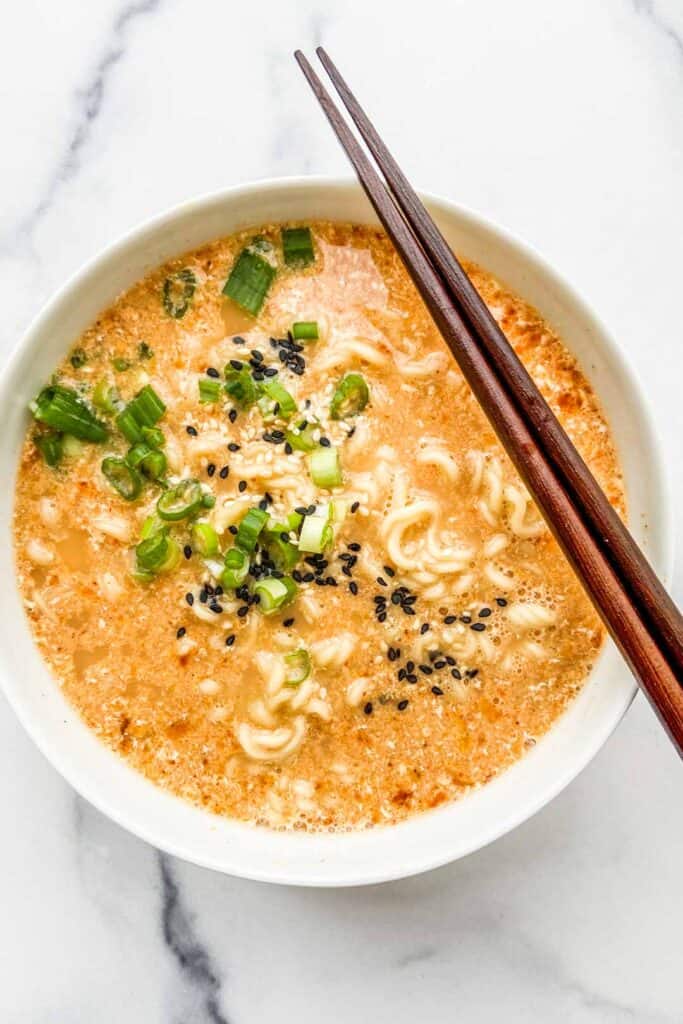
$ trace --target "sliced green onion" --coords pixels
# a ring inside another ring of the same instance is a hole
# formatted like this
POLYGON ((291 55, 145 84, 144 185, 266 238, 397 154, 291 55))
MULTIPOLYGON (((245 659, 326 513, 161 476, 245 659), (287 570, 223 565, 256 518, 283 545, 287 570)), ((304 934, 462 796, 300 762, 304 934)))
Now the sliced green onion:
POLYGON ((277 272, 269 261, 255 252, 245 248, 239 255, 234 263, 229 276, 223 288, 222 293, 231 299, 238 305, 254 316, 258 315, 263 305, 267 293, 277 272))
POLYGON ((274 254, 274 245, 264 236, 255 236, 250 244, 249 249, 255 251, 262 253, 270 254, 274 254))
POLYGON ((236 403, 244 408, 248 408, 255 403, 258 397, 258 390, 249 370, 245 366, 239 371, 227 364, 224 371, 226 380, 225 391, 236 403))
POLYGON ((357 373, 350 373, 343 377, 337 385, 330 406, 330 417, 336 420, 349 418, 358 414, 364 409, 369 400, 369 391, 367 383, 362 375, 357 373))
POLYGON ((311 660, 308 652, 305 648, 301 648, 283 657, 287 668, 287 672, 285 680, 285 685, 295 687, 304 682, 309 676, 311 672, 311 660))
POLYGON ((292 327, 292 336, 294 340, 299 341, 319 340, 319 332, 318 323, 314 321, 305 322, 305 321, 295 322, 292 327))
POLYGON ((335 446, 318 448, 309 454, 309 467, 312 480, 317 487, 331 489, 342 485, 343 481, 339 452, 335 446))
POLYGON ((254 592, 259 598, 259 609, 266 616, 274 613, 289 604, 295 597, 298 589, 291 577, 285 576, 281 578, 271 576, 257 580, 253 588, 254 592))
POLYGON ((297 406, 292 394, 276 380, 270 380, 262 385, 262 396, 257 402, 265 420, 279 418, 287 421, 297 410, 297 406))
POLYGON ((159 498, 156 505, 158 514, 163 521, 178 521, 190 517, 202 508, 204 495, 199 481, 191 477, 180 482, 166 491, 159 498))
POLYGON ((138 356, 140 360, 149 360, 154 356, 154 352, 145 340, 138 345, 138 356))
POLYGON ((249 558, 247 553, 236 547, 227 551, 225 555, 224 562, 225 567, 221 575, 221 583, 225 589, 236 589, 242 585, 246 579, 249 571, 249 558))
POLYGON ((176 319, 182 318, 187 311, 195 292, 197 282, 194 272, 188 268, 184 268, 165 279, 162 289, 162 300, 164 309, 169 316, 176 319))
POLYGON ((135 444, 143 439, 143 428, 154 426, 166 411, 166 406, 150 385, 145 385, 133 400, 129 402, 116 418, 116 425, 130 443, 135 444))
POLYGON ((307 266, 315 259, 311 230, 307 226, 298 228, 283 228, 281 233, 284 259, 287 266, 307 266))
POLYGON ((304 420, 286 432, 285 437, 288 444, 295 450, 307 452, 312 452, 318 447, 318 441, 314 439, 313 434, 320 428, 318 423, 304 420))
POLYGON ((178 563, 180 559, 180 546, 169 536, 166 528, 141 541, 135 548, 137 568, 147 572, 155 573, 171 571, 178 563))
POLYGON ((134 469, 138 469, 143 461, 153 450, 144 442, 139 442, 130 448, 125 458, 127 463, 134 469))
POLYGON ((106 426, 96 418, 90 409, 78 396, 74 390, 60 385, 53 385, 42 390, 30 407, 35 419, 46 424, 56 430, 67 433, 80 439, 95 442, 101 442, 107 439, 108 433, 106 426))
POLYGON ((151 480, 158 481, 163 477, 167 469, 167 460, 165 454, 161 451, 157 450, 153 450, 146 455, 143 459, 140 466, 143 473, 151 480))
POLYGON ((204 508, 209 509, 213 508, 216 503, 216 497, 212 494, 208 492, 204 492, 202 496, 201 503, 204 508))
POLYGON ((132 412, 141 427, 152 427, 161 419, 166 410, 165 404, 150 385, 145 385, 133 400, 125 407, 132 412))
POLYGON ((261 536, 262 544, 266 548, 268 555, 275 566, 279 571, 288 572, 299 562, 299 550, 297 546, 282 538, 282 534, 288 532, 286 526, 276 525, 273 529, 264 530, 261 536))
POLYGON ((105 477, 117 493, 127 501, 133 501, 140 495, 142 488, 142 480, 139 473, 122 458, 110 456, 102 461, 101 468, 105 477))
POLYGON ((199 399, 201 403, 205 404, 217 402, 220 398, 223 389, 220 381, 210 378, 200 378, 198 382, 199 399))
POLYGON ((167 531, 168 528, 165 525, 155 514, 147 517, 144 521, 140 532, 140 536, 143 540, 148 538, 159 532, 167 531))
POLYGON ((34 435, 34 442, 37 448, 40 452, 47 465, 54 468, 60 463, 63 453, 63 436, 59 433, 50 431, 45 433, 34 435))
POLYGON ((291 511, 287 516, 286 520, 285 531, 291 531, 298 530, 303 520, 303 515, 295 511, 291 511))
POLYGON ((92 394, 92 400, 94 405, 99 409, 109 414, 113 414, 116 410, 116 404, 119 400, 119 394, 117 389, 104 380, 101 380, 95 387, 92 394))
POLYGON ((82 367, 87 361, 87 356, 83 348, 74 348, 70 357, 70 361, 73 368, 78 369, 82 367))
POLYGON ((258 508, 253 508, 248 510, 239 525, 235 540, 236 546, 249 553, 254 551, 259 535, 263 529, 268 519, 268 513, 258 508))
POLYGON ((156 449, 163 448, 165 445, 165 437, 162 431, 156 427, 143 427, 141 431, 143 439, 150 447, 156 449))
POLYGON ((195 523, 192 528, 192 546, 202 557, 212 557, 218 553, 219 549, 219 541, 218 536, 214 528, 208 523, 195 523))
POLYGON ((117 357, 112 360, 112 364, 114 368, 117 372, 124 372, 131 368, 131 364, 128 359, 121 357, 117 357))
POLYGON ((333 541, 333 530, 329 520, 329 514, 320 514, 308 515, 304 517, 299 537, 299 551, 318 554, 323 552, 333 541))

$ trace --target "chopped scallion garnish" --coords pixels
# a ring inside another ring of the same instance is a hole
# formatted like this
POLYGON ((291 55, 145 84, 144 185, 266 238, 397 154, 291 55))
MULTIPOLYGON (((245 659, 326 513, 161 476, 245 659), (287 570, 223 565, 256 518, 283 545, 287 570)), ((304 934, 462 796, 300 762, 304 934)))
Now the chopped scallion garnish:
POLYGON ((215 403, 220 399, 222 391, 222 385, 220 381, 210 378, 200 378, 198 382, 199 399, 202 404, 215 403))
POLYGON ((358 414, 364 409, 369 400, 369 391, 367 383, 362 375, 357 373, 349 373, 341 379, 337 385, 330 406, 330 417, 336 420, 349 418, 358 414))
POLYGON ((312 481, 318 488, 331 489, 342 485, 343 480, 339 452, 337 448, 331 445, 327 447, 320 447, 309 454, 309 465, 312 481))
POLYGON ((295 582, 288 576, 277 578, 273 576, 269 576, 256 581, 253 588, 254 592, 259 598, 259 609, 266 616, 274 613, 289 604, 295 597, 298 589, 295 582))
POLYGON ((35 419, 60 432, 68 433, 77 438, 93 442, 101 442, 107 439, 108 433, 106 426, 96 418, 87 405, 81 400, 73 389, 58 385, 52 385, 42 390, 30 407, 35 419))
POLYGON ((237 404, 244 408, 248 408, 254 404, 259 396, 256 384, 247 368, 243 367, 239 371, 228 363, 224 371, 226 380, 225 391, 237 404))
POLYGON ((165 443, 165 437, 162 431, 156 427, 143 427, 141 431, 144 440, 151 448, 158 449, 164 447, 165 443))
POLYGON ((253 552, 257 542, 259 535, 263 529, 268 519, 268 513, 258 508, 253 508, 248 510, 239 525, 235 540, 235 545, 248 553, 253 552))
POLYGON ((124 372, 131 368, 131 362, 127 359, 123 357, 117 357, 112 360, 112 364, 114 368, 117 372, 124 372))
POLYGON ((157 502, 157 511, 160 518, 166 521, 179 521, 193 515, 205 506, 204 495, 200 482, 192 478, 188 478, 171 487, 160 496, 157 502))
POLYGON ((297 406, 292 394, 277 381, 271 379, 262 385, 262 395, 257 402, 265 420, 271 420, 276 418, 287 420, 297 411, 297 406))
POLYGON ((48 431, 34 436, 34 442, 42 455, 47 465, 54 468, 60 463, 63 453, 63 435, 57 432, 48 431))
POLYGON ((140 495, 142 488, 142 478, 135 468, 122 458, 111 456, 102 461, 101 468, 105 477, 117 493, 127 501, 133 501, 140 495))
POLYGON ((242 585, 246 579, 249 571, 249 558, 247 553, 236 547, 227 551, 225 555, 224 562, 225 567, 221 576, 221 583, 225 589, 236 589, 242 585))
POLYGON ((292 330, 292 336, 295 341, 305 341, 318 340, 319 336, 319 330, 317 321, 302 321, 293 323, 292 330))
POLYGON ((135 548, 137 567, 145 572, 156 573, 171 571, 178 564, 181 554, 180 547, 168 534, 168 530, 165 528, 154 533, 148 538, 141 541, 135 548))
POLYGON ((269 261, 250 249, 244 249, 237 258, 222 291, 229 298, 252 315, 257 316, 261 309, 268 291, 276 274, 276 269, 269 261))
POLYGON ((315 259, 311 230, 307 226, 297 228, 283 228, 281 232, 284 261, 289 266, 307 266, 315 259))
POLYGON ((117 389, 104 380, 101 380, 94 388, 92 394, 92 401, 95 407, 110 415, 116 412, 117 404, 119 400, 119 394, 117 389))
POLYGON ((197 283, 195 273, 190 268, 184 268, 165 279, 162 289, 162 300, 165 311, 171 317, 177 319, 182 318, 187 311, 194 295, 197 283))
POLYGON ((285 436, 286 442, 295 450, 307 452, 312 452, 318 445, 318 441, 314 439, 313 434, 320 429, 317 423, 304 420, 287 430, 285 436))
POLYGON ((214 528, 208 523, 195 523, 192 528, 192 547, 203 557, 213 557, 219 552, 219 543, 218 536, 214 528))
POLYGON ((311 672, 311 660, 308 652, 305 648, 300 648, 284 657, 286 668, 286 672, 285 685, 295 687, 299 685, 307 679, 311 672))
POLYGON ((330 523, 329 510, 325 510, 323 514, 308 515, 304 517, 299 537, 299 551, 308 553, 321 554, 333 541, 333 530, 330 523))
POLYGON ((152 427, 159 421, 166 411, 166 406, 150 385, 145 385, 133 400, 129 402, 116 419, 116 425, 130 443, 135 444, 143 439, 142 429, 152 427))

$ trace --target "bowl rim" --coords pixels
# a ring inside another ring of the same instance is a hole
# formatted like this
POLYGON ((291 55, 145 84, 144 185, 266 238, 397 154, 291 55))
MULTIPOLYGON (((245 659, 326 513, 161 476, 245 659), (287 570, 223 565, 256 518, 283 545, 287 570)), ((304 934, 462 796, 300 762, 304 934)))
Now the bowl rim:
MULTIPOLYGON (((639 689, 632 678, 621 700, 614 700, 614 710, 601 730, 593 729, 590 742, 566 760, 565 771, 559 771, 546 785, 539 785, 536 796, 506 815, 485 834, 451 852, 403 859, 390 867, 349 874, 342 864, 325 878, 311 878, 288 870, 280 863, 270 872, 252 869, 248 865, 222 862, 166 840, 126 811, 125 803, 113 808, 84 775, 71 770, 55 744, 48 743, 12 688, 4 665, 0 666, 0 684, 10 706, 39 751, 79 795, 120 826, 164 852, 197 865, 244 878, 278 884, 328 887, 376 884, 422 873, 473 853, 520 825, 553 799, 588 765, 621 721, 639 689)), ((440 208, 472 228, 486 232, 521 255, 525 261, 563 295, 599 338, 599 347, 620 367, 648 432, 648 447, 652 473, 662 500, 651 526, 656 531, 661 557, 663 582, 669 586, 673 567, 674 535, 670 482, 664 463, 663 449, 648 399, 628 358, 583 296, 537 249, 491 219, 466 206, 434 193, 419 189, 419 194, 428 207, 440 208)), ((304 175, 260 179, 207 192, 176 203, 133 226, 80 265, 44 304, 25 329, 0 369, 0 392, 24 353, 61 305, 80 289, 82 282, 103 263, 120 257, 130 246, 138 244, 175 219, 186 217, 217 203, 237 201, 257 193, 301 188, 361 191, 356 179, 350 176, 304 175)))

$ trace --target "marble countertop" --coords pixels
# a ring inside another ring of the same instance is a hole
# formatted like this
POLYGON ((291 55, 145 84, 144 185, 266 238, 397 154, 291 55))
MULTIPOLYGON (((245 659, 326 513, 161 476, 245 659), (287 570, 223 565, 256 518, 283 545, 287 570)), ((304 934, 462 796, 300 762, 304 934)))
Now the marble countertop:
MULTIPOLYGON (((293 48, 325 41, 416 184, 482 210, 537 246, 589 299, 626 349, 652 402, 671 468, 676 508, 683 502, 680 297, 683 260, 683 7, 679 0, 516 0, 424 0, 418 6, 379 0, 343 5, 326 0, 240 4, 224 0, 62 0, 57 9, 34 0, 8 6, 3 19, 0 263, 3 358, 48 295, 87 258, 135 223, 191 195, 263 176, 349 171, 290 56, 293 48)), ((681 1021, 680 923, 683 906, 680 865, 683 847, 679 762, 642 697, 595 761, 558 799, 514 833, 459 863, 411 880, 358 890, 312 891, 272 887, 213 874, 164 856, 115 826, 75 795, 38 753, 0 697, 0 803, 4 824, 0 863, 0 1019, 7 1024, 249 1024, 263 1021, 520 1022, 558 1020, 572 1024, 681 1021)), ((673 590, 683 599, 681 561, 673 590)))

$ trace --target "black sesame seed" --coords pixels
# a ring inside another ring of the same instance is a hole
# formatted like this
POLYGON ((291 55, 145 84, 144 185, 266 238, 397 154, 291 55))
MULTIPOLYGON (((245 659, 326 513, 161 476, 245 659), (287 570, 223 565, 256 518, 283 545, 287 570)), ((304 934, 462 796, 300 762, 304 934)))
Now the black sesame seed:
POLYGON ((397 705, 398 710, 401 711, 405 710, 408 706, 409 705, 409 701, 408 699, 404 699, 400 701, 399 701, 397 705))
POLYGON ((307 514, 307 508, 302 506, 297 506, 299 507, 295 507, 294 511, 299 515, 303 516, 307 514))
POLYGON ((186 426, 186 431, 188 435, 193 436, 198 436, 198 432, 194 426, 190 425, 186 426))
POLYGON ((448 655, 445 656, 446 663, 450 666, 455 666, 456 664, 456 660, 452 656, 448 655))
POLYGON ((223 610, 222 606, 216 601, 214 599, 209 605, 210 610, 215 614, 222 614, 223 610))
POLYGON ((258 508, 262 511, 266 511, 268 507, 268 503, 265 498, 260 500, 258 504, 258 508))
POLYGON ((442 696, 444 692, 440 687, 435 685, 431 688, 431 692, 435 695, 438 696, 442 696))
POLYGON ((462 680, 462 676, 460 672, 457 668, 452 668, 451 671, 451 675, 454 679, 458 680, 462 680))
POLYGON ((186 632, 186 628, 184 626, 180 626, 182 627, 179 627, 176 633, 176 637, 179 639, 185 636, 186 632))
POLYGON ((291 627, 294 623, 295 619, 292 617, 288 617, 290 618, 285 619, 283 623, 283 626, 287 628, 291 627))
POLYGON ((444 623, 448 625, 450 625, 456 622, 457 620, 457 616, 450 614, 444 618, 444 623))
POLYGON ((401 604, 401 596, 398 592, 394 591, 391 596, 391 600, 392 604, 397 605, 401 604))
POLYGON ((389 647, 387 653, 388 659, 393 662, 400 656, 400 651, 392 647, 389 647))
POLYGON ((415 614, 415 610, 411 607, 404 604, 402 607, 402 611, 407 615, 413 615, 415 614))
POLYGON ((382 622, 386 621, 387 615, 385 611, 381 611, 377 616, 378 621, 384 623, 382 622))
POLYGON ((242 605, 237 611, 238 617, 242 618, 246 616, 249 610, 249 605, 242 605))
POLYGON ((216 467, 214 463, 209 463, 206 470, 209 477, 213 477, 214 474, 216 470, 216 467))
POLYGON ((308 583, 313 581, 315 577, 313 573, 312 572, 308 572, 304 574, 302 578, 302 582, 308 583))
POLYGON ((194 603, 194 598, 193 593, 189 592, 185 594, 185 599, 187 603, 191 608, 194 603))
POLYGON ((347 548, 351 551, 356 552, 361 552, 361 547, 360 543, 356 542, 352 542, 347 544, 347 548))
POLYGON ((226 646, 230 647, 234 645, 235 639, 235 634, 231 634, 226 637, 226 638, 225 642, 226 646))
POLYGON ((206 372, 209 377, 216 378, 220 377, 219 371, 211 366, 207 368, 206 372))
POLYGON ((238 488, 239 492, 243 493, 246 490, 247 486, 247 482, 244 480, 240 480, 238 484, 238 488))
POLYGON ((352 581, 348 586, 350 591, 354 596, 358 594, 358 586, 356 582, 352 581))
POLYGON ((413 673, 409 673, 406 677, 406 681, 411 684, 416 684, 418 680, 417 675, 413 673))
POLYGON ((238 531, 238 527, 233 524, 228 527, 229 532, 233 535, 237 535, 238 531))
POLYGON ((500 597, 495 599, 496 604, 500 607, 506 607, 508 603, 506 599, 500 597))
POLYGON ((489 617, 492 613, 492 609, 485 607, 480 610, 478 614, 480 618, 484 618, 489 617))
POLYGON ((184 546, 183 550, 184 556, 186 559, 190 559, 192 555, 192 550, 191 546, 188 544, 184 546))
POLYGON ((354 426, 350 428, 350 429, 347 433, 347 437, 350 438, 354 435, 356 431, 356 427, 354 426))
POLYGON ((422 635, 426 634, 429 630, 430 628, 430 624, 428 623, 423 623, 420 628, 420 634, 422 635))
POLYGON ((208 595, 205 589, 202 589, 199 594, 199 599, 201 604, 206 604, 208 599, 208 595))
POLYGON ((433 669, 430 665, 422 664, 418 666, 418 667, 421 672, 425 675, 429 675, 433 674, 433 669))
POLYGON ((373 711, 373 707, 372 703, 368 701, 368 702, 365 703, 363 710, 366 715, 370 715, 373 711))
POLYGON ((262 362, 264 358, 262 352, 257 349, 251 349, 251 355, 255 362, 262 362))
POLYGON ((360 504, 359 501, 354 501, 351 506, 349 511, 353 514, 354 513, 358 510, 360 504))
POLYGON ((286 441, 284 448, 285 454, 290 455, 293 453, 293 449, 290 443, 286 441))
POLYGON ((241 371, 244 365, 243 362, 237 359, 230 359, 230 366, 237 371, 241 371))
POLYGON ((475 622, 469 627, 474 631, 481 632, 485 630, 487 626, 482 622, 475 622))
POLYGON ((393 578, 395 575, 395 570, 389 566, 385 565, 383 569, 385 573, 389 578, 393 578))
POLYGON ((441 659, 439 660, 434 662, 434 667, 436 670, 440 670, 446 667, 447 662, 445 660, 441 659))
POLYGON ((234 423, 237 417, 237 410, 233 408, 228 412, 228 417, 231 423, 234 423))
POLYGON ((470 669, 466 671, 466 676, 469 678, 474 678, 478 674, 479 670, 475 668, 476 669, 470 669))
POLYGON ((272 377, 278 374, 278 371, 276 367, 266 367, 263 372, 266 377, 272 377))
POLYGON ((408 660, 406 664, 406 668, 409 673, 413 672, 415 665, 414 661, 410 660, 408 660))
POLYGON ((229 473, 229 467, 228 465, 224 465, 219 472, 219 476, 221 479, 225 479, 228 477, 229 473))
POLYGON ((234 336, 232 340, 235 345, 243 346, 245 343, 244 339, 240 336, 234 336))
POLYGON ((460 616, 460 621, 465 624, 470 624, 472 620, 471 621, 471 616, 465 614, 460 616))
POLYGON ((387 587, 388 585, 386 581, 380 576, 376 577, 376 581, 380 586, 387 587))
POLYGON ((327 437, 323 436, 319 439, 319 444, 323 447, 328 447, 332 446, 330 441, 327 437))
POLYGON ((307 515, 312 515, 314 514, 316 509, 316 504, 312 504, 307 507, 306 512, 307 515))
POLYGON ((236 452, 240 450, 240 446, 238 443, 234 442, 230 442, 227 446, 228 450, 231 452, 236 452))
POLYGON ((407 673, 405 667, 399 669, 397 676, 398 681, 403 681, 406 677, 407 673))

